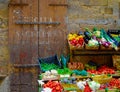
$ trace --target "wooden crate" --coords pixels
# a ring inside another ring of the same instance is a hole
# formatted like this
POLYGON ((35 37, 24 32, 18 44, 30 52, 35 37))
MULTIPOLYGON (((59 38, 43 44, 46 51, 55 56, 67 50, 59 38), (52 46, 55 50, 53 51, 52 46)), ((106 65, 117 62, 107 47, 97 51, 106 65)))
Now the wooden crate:
POLYGON ((113 66, 118 70, 120 70, 120 55, 113 55, 112 58, 113 62, 113 66))
POLYGON ((85 44, 85 49, 88 50, 99 50, 99 46, 88 46, 88 44, 85 44))
POLYGON ((106 47, 102 45, 100 45, 100 50, 113 50, 113 48, 111 47, 106 47))

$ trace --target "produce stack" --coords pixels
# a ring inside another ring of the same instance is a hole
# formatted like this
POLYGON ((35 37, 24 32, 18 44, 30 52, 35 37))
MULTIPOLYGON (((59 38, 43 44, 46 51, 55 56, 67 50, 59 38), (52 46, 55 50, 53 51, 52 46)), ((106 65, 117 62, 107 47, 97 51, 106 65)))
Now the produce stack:
POLYGON ((83 49, 84 47, 85 42, 84 44, 84 38, 83 37, 85 36, 77 34, 73 33, 75 34, 69 34, 68 37, 68 42, 71 49, 83 49))
MULTIPOLYGON (((115 74, 116 72, 114 68, 111 68, 105 65, 98 65, 98 64, 91 61, 86 64, 85 65, 80 62, 69 62, 70 55, 67 56, 61 55, 60 60, 54 61, 54 58, 57 56, 55 55, 56 56, 47 57, 47 59, 49 62, 43 60, 46 60, 46 58, 44 59, 39 59, 43 61, 41 62, 40 63, 40 68, 42 71, 42 72, 39 76, 39 81, 38 79, 39 85, 39 92, 72 92, 70 91, 79 92, 111 92, 115 92, 119 90, 120 88, 120 79, 118 78, 112 78, 115 74), (51 57, 52 59, 50 59, 51 57), (51 62, 49 61, 51 60, 51 62)), ((120 70, 119 73, 120 75, 120 70)))
POLYGON ((120 38, 119 34, 120 32, 117 32, 115 33, 109 30, 107 32, 103 29, 99 29, 95 27, 91 30, 89 28, 85 28, 85 29, 84 33, 83 31, 78 33, 72 33, 68 34, 68 42, 71 50, 72 49, 84 49, 82 48, 89 49, 93 49, 97 50, 99 49, 103 50, 107 49, 110 50, 108 49, 112 50, 111 49, 119 50, 120 44, 120 38))
MULTIPOLYGON (((104 65, 100 65, 96 63, 93 61, 89 61, 88 63, 84 64, 81 62, 74 61, 70 62, 69 60, 71 55, 64 56, 63 53, 58 60, 57 54, 49 57, 41 58, 39 58, 39 62, 40 68, 41 74, 40 72, 38 83, 39 81, 39 92, 120 92, 120 72, 119 68, 120 64, 120 58, 119 55, 117 59, 113 57, 113 67, 110 67, 103 64, 104 65)), ((112 31, 108 30, 108 32, 107 32, 103 29, 94 28, 91 30, 87 28, 86 28, 84 32, 74 33, 72 33, 68 34, 68 43, 71 50, 77 50, 81 49, 85 50, 89 49, 90 50, 105 50, 103 49, 112 50, 110 49, 120 50, 118 49, 120 45, 119 35, 113 33, 112 31)))

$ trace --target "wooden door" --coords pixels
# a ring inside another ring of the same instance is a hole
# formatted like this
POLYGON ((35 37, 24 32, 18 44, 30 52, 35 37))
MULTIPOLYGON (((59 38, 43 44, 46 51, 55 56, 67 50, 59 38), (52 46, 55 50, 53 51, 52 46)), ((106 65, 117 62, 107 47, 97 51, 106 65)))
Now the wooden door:
POLYGON ((37 20, 34 19, 37 17, 38 17, 38 0, 24 0, 18 1, 20 0, 13 0, 15 1, 11 1, 9 5, 9 42, 10 46, 11 64, 12 71, 10 77, 10 91, 13 92, 37 92, 37 87, 38 85, 36 79, 37 81, 38 74, 37 67, 35 67, 37 63, 38 53, 38 26, 36 25, 32 25, 31 23, 37 20), (28 22, 29 24, 27 24, 28 22))
POLYGON ((39 3, 39 19, 42 23, 42 21, 45 22, 53 22, 49 25, 39 25, 39 55, 40 57, 49 56, 54 54, 58 54, 58 57, 61 53, 65 53, 64 51, 66 50, 65 45, 66 47, 66 32, 67 34, 66 25, 66 21, 65 23, 66 18, 67 4, 66 0, 40 0, 39 3))
POLYGON ((11 92, 38 92, 38 85, 37 80, 39 72, 38 64, 37 59, 39 57, 44 57, 56 54, 60 55, 61 53, 65 53, 66 47, 66 21, 65 23, 66 16, 67 4, 66 0, 11 0, 10 4, 9 5, 9 37, 10 53, 11 72, 10 80, 11 92))

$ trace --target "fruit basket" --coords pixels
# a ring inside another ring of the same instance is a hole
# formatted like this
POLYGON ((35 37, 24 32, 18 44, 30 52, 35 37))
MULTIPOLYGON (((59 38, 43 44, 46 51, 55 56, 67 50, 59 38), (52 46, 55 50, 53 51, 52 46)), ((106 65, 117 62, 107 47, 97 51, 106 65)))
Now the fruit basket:
POLYGON ((79 35, 75 33, 73 34, 72 33, 68 34, 68 38, 67 36, 69 46, 71 50, 80 49, 84 49, 84 43, 85 45, 84 39, 84 35, 79 35))
POLYGON ((71 50, 82 49, 84 49, 84 43, 83 45, 77 44, 79 45, 72 45, 68 40, 69 47, 71 50))
POLYGON ((96 76, 92 77, 94 81, 99 83, 102 84, 109 83, 112 78, 112 76, 102 75, 94 75, 96 76))

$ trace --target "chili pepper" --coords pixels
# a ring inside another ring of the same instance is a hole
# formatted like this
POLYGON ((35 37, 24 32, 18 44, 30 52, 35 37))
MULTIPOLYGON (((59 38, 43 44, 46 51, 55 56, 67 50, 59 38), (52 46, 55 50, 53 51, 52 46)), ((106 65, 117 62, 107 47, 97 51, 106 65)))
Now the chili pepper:
POLYGON ((92 91, 89 86, 88 84, 86 85, 85 86, 84 92, 92 92, 92 91))

